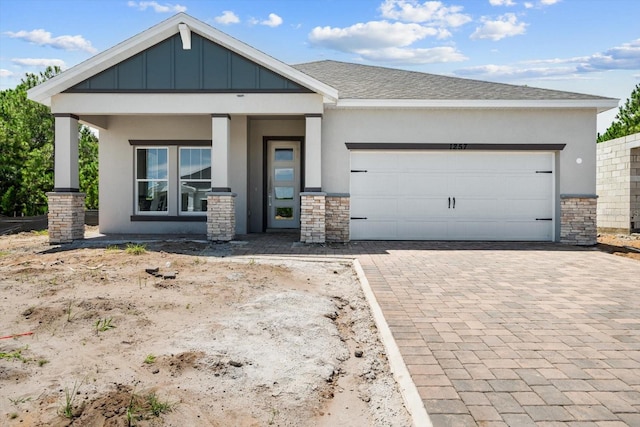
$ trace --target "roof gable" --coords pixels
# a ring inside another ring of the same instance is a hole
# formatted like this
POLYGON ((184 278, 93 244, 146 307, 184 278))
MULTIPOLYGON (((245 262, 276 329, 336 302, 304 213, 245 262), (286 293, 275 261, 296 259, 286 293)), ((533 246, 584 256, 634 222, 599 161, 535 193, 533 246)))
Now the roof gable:
MULTIPOLYGON (((138 65, 135 61, 127 62, 139 54, 174 37, 179 37, 180 27, 184 30, 186 25, 191 33, 192 41, 199 36, 204 40, 223 48, 236 55, 230 61, 236 63, 243 76, 231 82, 231 90, 245 91, 244 87, 235 89, 234 85, 264 88, 286 85, 286 91, 295 91, 301 88, 317 93, 334 102, 338 97, 338 90, 286 64, 184 13, 178 13, 172 17, 141 33, 109 49, 33 88, 28 91, 28 98, 46 105, 51 105, 51 97, 71 89, 77 91, 87 86, 76 86, 99 75, 105 81, 92 80, 88 85, 119 87, 135 85, 143 87, 141 81, 144 73, 140 74, 137 82, 133 76, 121 82, 108 74, 100 74, 123 63, 135 69, 138 65), (257 81, 252 84, 248 81, 257 75, 257 81)), ((186 85, 186 78, 178 77, 178 86, 173 82, 168 88, 186 85)), ((211 86, 218 84, 207 80, 206 84, 211 86)), ((189 72, 193 73, 195 68, 191 67, 189 72)), ((179 70, 178 75, 186 70, 179 70)), ((175 78, 176 72, 174 68, 173 73, 175 78)))
POLYGON ((180 34, 176 34, 145 50, 69 88, 65 92, 82 93, 107 92, 182 92, 197 91, 220 92, 295 92, 310 93, 310 90, 230 50, 194 33, 191 37, 191 49, 184 50, 180 34))

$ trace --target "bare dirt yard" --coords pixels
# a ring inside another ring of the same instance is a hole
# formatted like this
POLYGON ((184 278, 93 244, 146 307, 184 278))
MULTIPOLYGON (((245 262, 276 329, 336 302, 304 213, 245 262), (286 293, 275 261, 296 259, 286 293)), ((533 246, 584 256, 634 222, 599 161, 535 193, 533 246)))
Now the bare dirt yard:
POLYGON ((311 261, 258 258, 226 258, 214 255, 215 245, 199 242, 167 242, 147 245, 143 254, 134 254, 140 247, 115 246, 67 249, 48 245, 46 235, 24 233, 0 237, 0 425, 17 426, 406 426, 412 424, 390 372, 385 352, 354 272, 348 261, 311 261))
POLYGON ((640 261, 640 234, 633 234, 629 235, 619 234, 598 234, 598 243, 597 248, 603 251, 616 255, 631 258, 640 261))

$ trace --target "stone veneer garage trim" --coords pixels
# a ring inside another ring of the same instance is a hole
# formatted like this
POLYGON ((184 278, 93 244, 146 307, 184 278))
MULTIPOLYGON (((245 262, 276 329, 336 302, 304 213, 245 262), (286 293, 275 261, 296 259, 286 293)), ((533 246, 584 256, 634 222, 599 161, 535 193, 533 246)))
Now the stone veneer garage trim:
POLYGON ((597 242, 597 229, 596 225, 597 205, 597 195, 564 194, 560 196, 561 202, 561 219, 560 242, 565 244, 580 245, 595 245, 597 242))

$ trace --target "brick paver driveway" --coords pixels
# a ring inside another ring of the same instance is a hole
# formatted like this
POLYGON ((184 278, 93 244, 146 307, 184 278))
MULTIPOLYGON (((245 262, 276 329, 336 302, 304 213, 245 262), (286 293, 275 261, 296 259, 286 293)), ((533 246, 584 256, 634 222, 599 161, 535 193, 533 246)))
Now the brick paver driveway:
POLYGON ((640 262, 599 252, 551 244, 395 243, 361 243, 358 257, 430 416, 434 426, 527 426, 531 425, 640 426, 640 262))

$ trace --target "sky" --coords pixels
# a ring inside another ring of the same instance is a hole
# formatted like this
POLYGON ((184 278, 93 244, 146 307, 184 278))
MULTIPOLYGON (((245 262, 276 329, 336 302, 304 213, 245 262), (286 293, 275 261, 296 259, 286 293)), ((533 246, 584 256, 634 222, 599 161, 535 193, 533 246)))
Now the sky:
MULTIPOLYGON (((0 0, 0 89, 14 88, 26 73, 42 71, 48 65, 58 65, 67 69, 145 30, 179 12, 184 12, 288 64, 294 64, 327 59, 381 66, 474 79, 584 93, 626 100, 640 80, 640 0, 447 0, 435 1, 413 0, 181 0, 173 2, 140 0, 0 0)), ((617 113, 616 109, 598 115, 598 132, 604 132, 617 113)))

